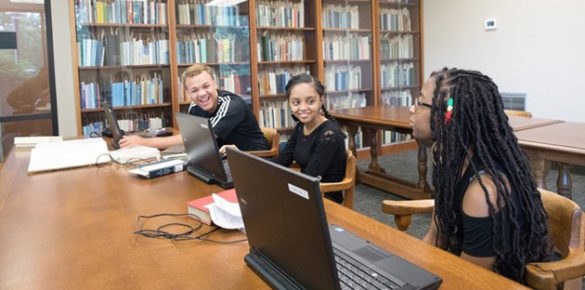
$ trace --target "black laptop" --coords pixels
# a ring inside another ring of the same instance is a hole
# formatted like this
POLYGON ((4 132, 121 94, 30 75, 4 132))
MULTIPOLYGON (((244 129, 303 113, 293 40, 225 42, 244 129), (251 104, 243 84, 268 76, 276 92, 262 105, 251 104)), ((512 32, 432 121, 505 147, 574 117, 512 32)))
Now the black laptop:
MULTIPOLYGON (((115 149, 119 149, 119 140, 123 137, 124 133, 120 128, 115 115, 112 109, 109 104, 105 103, 103 105, 104 109, 104 113, 108 124, 109 133, 113 139, 112 145, 115 149)), ((164 136, 168 136, 172 135, 172 131, 165 128, 159 128, 161 129, 151 130, 149 129, 136 133, 136 135, 147 138, 154 137, 164 136)))
POLYGON ((182 113, 176 113, 176 117, 187 155, 188 161, 187 171, 193 175, 207 183, 216 183, 223 188, 229 188, 233 187, 232 179, 226 159, 222 160, 214 133, 209 119, 182 113))
POLYGON ((442 279, 370 243, 338 226, 327 224, 322 198, 319 188, 319 179, 297 172, 241 151, 228 150, 227 154, 249 243, 250 250, 243 260, 273 288, 282 289, 435 289, 441 284, 442 279))

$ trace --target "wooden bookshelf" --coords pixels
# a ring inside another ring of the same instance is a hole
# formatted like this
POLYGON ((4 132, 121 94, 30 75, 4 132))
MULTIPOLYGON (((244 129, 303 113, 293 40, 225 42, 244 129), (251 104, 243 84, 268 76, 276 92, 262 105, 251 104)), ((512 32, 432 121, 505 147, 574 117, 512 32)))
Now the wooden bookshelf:
MULTIPOLYGON (((194 4, 205 5, 212 0, 146 0, 146 3, 165 3, 165 23, 130 23, 97 21, 79 13, 87 3, 138 3, 143 1, 70 0, 70 12, 75 83, 81 84, 92 78, 107 80, 116 73, 129 74, 135 78, 149 72, 160 72, 163 85, 163 100, 156 104, 127 104, 114 107, 118 116, 164 114, 167 126, 174 126, 173 113, 186 110, 190 102, 184 95, 180 74, 193 63, 204 63, 215 69, 219 87, 232 91, 247 99, 261 124, 277 127, 282 132, 289 132, 292 124, 278 124, 274 121, 266 122, 267 110, 279 109, 279 119, 291 114, 280 107, 286 102, 284 84, 295 72, 308 71, 326 84, 326 100, 331 109, 353 106, 384 105, 389 94, 399 93, 411 98, 419 92, 422 81, 422 8, 419 0, 394 1, 380 0, 297 0, 287 1, 265 0, 248 0, 230 7, 210 8, 202 18, 194 4), (99 37, 103 32, 116 31, 120 35, 156 32, 167 39, 168 63, 114 64, 106 62, 97 64, 85 63, 82 55, 78 55, 78 40, 83 34, 99 37), (389 16, 394 13, 410 20, 410 26, 398 29, 390 26, 389 16), (410 53, 393 55, 388 50, 399 41, 410 43, 410 53), (359 49, 333 53, 326 48, 349 44, 359 49), (185 48, 193 49, 193 42, 198 48, 205 41, 207 58, 185 48), (389 78, 390 74, 408 70, 409 80, 389 78), (297 44, 299 54, 291 54, 288 49, 282 54, 283 44, 297 44), (351 13, 350 22, 340 21, 340 13, 351 13), (217 48, 220 42, 226 53, 220 56, 217 48), (347 73, 345 77, 334 76, 339 71, 347 73), (277 77, 279 81, 277 87, 273 88, 277 77), (408 18, 401 14, 408 11, 408 18), (282 16, 279 11, 288 11, 282 16), (280 49, 266 50, 271 47, 280 49)), ((83 133, 83 126, 104 115, 101 106, 87 107, 82 101, 83 90, 78 86, 75 91, 79 134, 83 133)), ((380 136, 381 143, 387 138, 380 136)))

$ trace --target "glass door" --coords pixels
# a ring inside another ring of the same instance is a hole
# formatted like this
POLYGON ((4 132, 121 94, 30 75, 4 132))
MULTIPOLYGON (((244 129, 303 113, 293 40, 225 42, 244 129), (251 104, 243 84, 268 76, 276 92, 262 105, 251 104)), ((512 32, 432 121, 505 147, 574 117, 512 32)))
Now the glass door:
POLYGON ((50 30, 50 16, 49 3, 45 3, 45 0, 0 0, 0 68, 0 121, 0 136, 2 140, 0 144, 0 160, 7 155, 13 145, 14 136, 43 136, 58 135, 54 87, 52 64, 52 51, 47 50, 49 46, 47 40, 51 37, 50 30))

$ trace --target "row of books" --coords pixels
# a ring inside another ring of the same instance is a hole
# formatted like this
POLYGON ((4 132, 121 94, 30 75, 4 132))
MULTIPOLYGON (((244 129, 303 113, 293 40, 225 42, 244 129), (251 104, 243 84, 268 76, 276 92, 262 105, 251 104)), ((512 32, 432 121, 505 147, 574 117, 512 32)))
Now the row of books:
POLYGON ((348 29, 359 29, 359 6, 346 6, 327 4, 329 5, 324 5, 322 13, 322 22, 323 28, 348 29))
POLYGON ((384 2, 389 3, 401 3, 405 4, 416 3, 417 0, 379 0, 379 2, 384 3, 384 2))
POLYGON ((110 103, 113 107, 122 106, 131 106, 151 104, 159 104, 164 102, 164 84, 159 74, 155 73, 152 77, 145 74, 135 80, 122 80, 98 83, 94 82, 80 82, 80 100, 82 109, 87 109, 100 108, 103 102, 110 103))
POLYGON ((259 74, 260 90, 260 95, 268 95, 281 94, 285 93, 286 85, 291 78, 295 75, 305 73, 309 73, 309 67, 305 66, 303 67, 283 68, 268 70, 261 71, 259 74))
POLYGON ((77 23, 98 24, 110 23, 113 24, 121 23, 138 24, 167 24, 167 2, 159 0, 76 0, 75 4, 75 8, 77 23))
POLYGON ((387 34, 381 37, 380 44, 380 56, 381 60, 388 59, 414 58, 414 54, 413 35, 399 35, 391 37, 391 36, 387 34))
POLYGON ((241 44, 235 34, 228 34, 220 39, 215 38, 208 34, 197 33, 179 35, 177 45, 177 59, 178 63, 199 63, 214 62, 223 63, 243 61, 241 55, 244 54, 241 47, 236 48, 237 45, 241 44))
MULTIPOLYGON (((166 118, 164 112, 161 117, 160 112, 157 113, 154 112, 150 113, 139 113, 141 114, 132 113, 124 114, 121 118, 117 118, 120 129, 126 132, 132 132, 145 130, 149 128, 161 128, 165 127, 165 124, 169 124, 168 118, 166 118)), ((97 133, 101 133, 107 126, 104 116, 93 116, 83 122, 82 131, 85 137, 89 137, 97 133)))
MULTIPOLYGON (((214 76, 217 82, 218 88, 224 90, 235 93, 240 96, 246 100, 251 94, 251 80, 249 74, 240 74, 236 72, 231 71, 221 71, 219 78, 214 76)), ((184 87, 182 80, 179 77, 178 82, 178 98, 180 102, 192 102, 188 95, 185 94, 184 87)))
POLYGON ((362 75, 361 66, 330 65, 325 67, 325 86, 327 91, 332 91, 353 90, 362 88, 362 75))
POLYGON ((272 100, 270 101, 261 101, 260 106, 259 118, 259 122, 260 126, 274 128, 284 128, 293 127, 295 123, 292 118, 292 114, 289 105, 288 100, 276 101, 272 100))
POLYGON ((393 131, 382 131, 382 145, 387 145, 391 144, 405 141, 410 140, 412 139, 411 134, 400 133, 393 131))
POLYGON ((368 36, 351 35, 341 36, 336 35, 334 36, 325 36, 323 42, 323 48, 324 60, 347 60, 370 59, 370 52, 369 45, 371 41, 370 37, 368 36))
POLYGON ((119 34, 106 32, 102 30, 96 38, 93 34, 79 36, 77 44, 80 67, 111 65, 132 65, 155 64, 169 64, 168 38, 164 33, 123 33, 119 34))
POLYGON ((412 30, 411 18, 409 9, 405 8, 400 9, 382 9, 380 13, 380 30, 401 31, 408 31, 412 30))
POLYGON ((411 86, 415 85, 415 68, 413 63, 398 63, 394 62, 389 64, 383 64, 380 66, 381 80, 381 88, 392 88, 404 86, 411 86))
POLYGON ((284 1, 267 1, 258 1, 257 10, 257 25, 260 27, 266 26, 289 27, 304 27, 305 10, 303 1, 298 2, 284 1))
POLYGON ((413 102, 412 94, 410 90, 403 90, 399 91, 389 91, 383 92, 381 96, 382 104, 385 105, 400 106, 407 107, 412 106, 413 102))
POLYGON ((212 4, 217 1, 203 0, 179 0, 177 6, 177 20, 179 25, 205 25, 228 26, 241 26, 247 23, 242 23, 239 16, 240 12, 237 5, 232 6, 228 5, 212 4))
POLYGON ((366 97, 365 93, 350 93, 346 95, 338 96, 328 95, 326 99, 326 106, 328 110, 338 110, 342 109, 351 108, 363 107, 367 105, 366 97))
POLYGON ((257 45, 258 47, 258 58, 262 61, 285 61, 304 60, 304 44, 305 40, 303 35, 285 35, 273 32, 265 31, 262 34, 257 45))

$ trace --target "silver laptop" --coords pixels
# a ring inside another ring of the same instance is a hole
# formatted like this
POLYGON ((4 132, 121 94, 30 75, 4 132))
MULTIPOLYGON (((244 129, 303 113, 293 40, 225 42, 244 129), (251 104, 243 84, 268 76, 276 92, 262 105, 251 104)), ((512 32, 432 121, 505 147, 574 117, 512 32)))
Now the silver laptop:
POLYGON ((227 156, 230 165, 248 239, 250 250, 244 259, 248 265, 273 288, 282 289, 436 289, 441 283, 442 279, 402 259, 338 226, 327 224, 318 179, 289 169, 241 151, 228 150, 227 156))
MULTIPOLYGON (((119 141, 124 135, 128 133, 120 129, 117 119, 110 105, 106 103, 103 104, 105 117, 107 121, 108 125, 109 133, 113 139, 112 145, 115 149, 119 149, 119 141)), ((137 135, 146 138, 156 137, 163 136, 168 136, 172 135, 172 131, 165 128, 160 128, 162 129, 152 130, 148 129, 140 132, 134 132, 133 135, 137 135)))
POLYGON ((228 165, 226 160, 222 160, 214 133, 211 125, 209 119, 182 113, 176 113, 176 117, 185 148, 188 160, 188 164, 187 171, 192 175, 202 180, 207 183, 215 183, 224 188, 229 188, 233 187, 232 179, 228 165))

